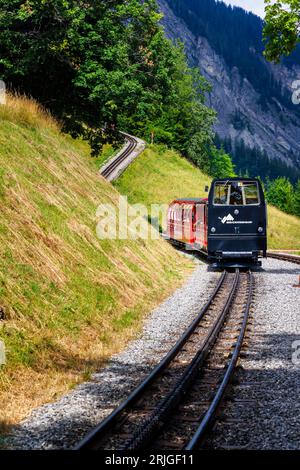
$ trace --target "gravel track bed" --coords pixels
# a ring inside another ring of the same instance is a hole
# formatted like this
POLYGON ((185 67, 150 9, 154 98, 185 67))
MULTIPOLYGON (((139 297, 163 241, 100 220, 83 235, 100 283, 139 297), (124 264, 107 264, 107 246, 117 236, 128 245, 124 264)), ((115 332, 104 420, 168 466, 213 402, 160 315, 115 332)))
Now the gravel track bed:
POLYGON ((264 271, 255 273, 256 298, 252 315, 253 323, 249 330, 250 339, 240 362, 243 370, 238 374, 239 384, 233 387, 232 400, 225 402, 221 420, 216 423, 214 437, 207 442, 205 447, 217 449, 228 449, 243 448, 247 449, 290 450, 300 449, 300 402, 299 398, 300 386, 300 288, 295 288, 292 284, 297 284, 300 272, 300 266, 270 258, 262 262, 264 271), (298 341, 298 355, 295 354, 295 341, 298 341))
MULTIPOLYGON (((217 422, 212 439, 207 441, 205 448, 224 449, 300 449, 300 403, 299 399, 300 381, 300 289, 292 286, 298 282, 299 266, 271 258, 263 261, 263 270, 255 273, 256 299, 251 317, 252 323, 249 329, 247 344, 240 362, 239 383, 235 385, 222 413, 222 419, 217 422), (299 341, 299 353, 295 355, 295 341, 299 341)), ((183 287, 178 290, 154 311, 145 322, 141 336, 130 344, 121 354, 114 356, 103 370, 93 375, 90 381, 82 384, 56 402, 34 410, 29 418, 15 428, 8 440, 8 447, 16 449, 70 449, 92 428, 111 412, 162 358, 193 319, 212 291, 220 274, 210 272, 206 265, 198 264, 194 272, 183 287)))
POLYGON ((71 448, 92 428, 108 415, 149 372, 169 350, 193 319, 207 299, 215 286, 220 274, 209 271, 207 266, 196 260, 197 266, 183 287, 179 289, 156 309, 151 314, 145 322, 142 334, 137 340, 131 342, 124 352, 114 356, 105 368, 92 376, 91 380, 78 386, 55 403, 45 405, 33 411, 30 417, 14 428, 12 433, 7 440, 7 447, 13 449, 66 449, 71 448))

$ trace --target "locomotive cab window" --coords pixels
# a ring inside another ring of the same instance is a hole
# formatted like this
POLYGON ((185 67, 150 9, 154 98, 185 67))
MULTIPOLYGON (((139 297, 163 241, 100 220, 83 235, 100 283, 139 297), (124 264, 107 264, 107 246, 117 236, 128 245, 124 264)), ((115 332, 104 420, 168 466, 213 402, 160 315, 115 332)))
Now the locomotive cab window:
POLYGON ((260 200, 259 199, 259 194, 258 187, 256 182, 252 182, 254 183, 244 183, 244 188, 245 204, 248 205, 254 205, 259 204, 260 200))
POLYGON ((214 198, 214 204, 227 205, 228 203, 229 189, 229 185, 227 184, 217 183, 216 185, 215 183, 214 198))
POLYGON ((216 183, 214 189, 214 205, 258 205, 260 202, 258 185, 257 182, 230 181, 232 182, 220 183, 216 183))

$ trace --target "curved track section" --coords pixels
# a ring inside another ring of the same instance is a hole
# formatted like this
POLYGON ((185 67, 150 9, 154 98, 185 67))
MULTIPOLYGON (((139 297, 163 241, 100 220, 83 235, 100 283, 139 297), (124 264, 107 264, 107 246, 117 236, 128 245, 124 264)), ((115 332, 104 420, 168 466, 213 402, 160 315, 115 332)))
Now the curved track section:
POLYGON ((100 173, 103 177, 109 181, 112 181, 118 178, 120 175, 128 166, 132 161, 135 158, 145 149, 146 144, 141 140, 128 134, 122 133, 125 138, 126 143, 124 147, 117 156, 112 159, 106 164, 103 167, 100 171, 100 173))
POLYGON ((194 321, 163 360, 152 372, 113 413, 86 436, 76 449, 85 450, 111 449, 116 450, 175 449, 191 449, 199 446, 205 434, 213 422, 234 371, 242 344, 249 314, 253 290, 253 279, 251 273, 241 273, 237 269, 235 273, 223 272, 213 293, 194 321))

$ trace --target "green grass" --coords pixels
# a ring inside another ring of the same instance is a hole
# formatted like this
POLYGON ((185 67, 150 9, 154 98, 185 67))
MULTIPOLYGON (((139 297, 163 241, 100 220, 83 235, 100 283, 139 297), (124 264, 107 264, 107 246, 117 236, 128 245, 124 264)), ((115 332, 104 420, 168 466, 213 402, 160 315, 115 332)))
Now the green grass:
POLYGON ((295 250, 300 249, 300 220, 298 217, 289 215, 284 213, 275 207, 269 206, 268 209, 268 245, 269 249, 295 250))
POLYGON ((150 146, 143 153, 126 171, 114 184, 121 194, 127 195, 130 203, 140 203, 145 204, 148 208, 152 204, 167 204, 174 199, 180 197, 205 197, 205 186, 210 184, 210 178, 182 157, 177 153, 159 146, 150 146))
MULTIPOLYGON (((86 144, 61 134, 58 125, 33 102, 22 98, 10 98, 7 106, 0 106, 0 305, 6 319, 0 322, 0 337, 6 344, 7 365, 0 370, 0 395, 1 401, 0 422, 9 424, 17 421, 28 413, 31 408, 54 398, 101 365, 113 353, 119 350, 137 331, 145 314, 179 284, 190 264, 175 253, 169 245, 160 241, 128 240, 99 240, 96 234, 96 210, 99 204, 108 203, 117 208, 119 193, 98 174, 101 159, 92 159, 86 144)), ((105 147, 102 160, 111 155, 113 149, 105 147)))
MULTIPOLYGON (((175 152, 159 146, 152 146, 147 149, 126 171, 116 182, 115 186, 122 194, 127 195, 130 203, 141 203, 149 206, 154 203, 161 203, 168 204, 174 199, 182 197, 206 197, 207 195, 204 190, 205 186, 210 184, 211 179, 190 163, 175 152)), ((288 215, 273 207, 268 207, 268 213, 269 217, 268 240, 269 249, 300 249, 300 219, 294 216, 288 215)))

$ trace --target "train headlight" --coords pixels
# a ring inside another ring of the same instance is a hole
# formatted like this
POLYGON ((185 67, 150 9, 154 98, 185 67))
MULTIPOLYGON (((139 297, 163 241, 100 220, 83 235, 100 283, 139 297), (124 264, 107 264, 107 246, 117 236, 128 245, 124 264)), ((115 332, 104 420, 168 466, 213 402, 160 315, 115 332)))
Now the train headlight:
POLYGON ((215 233, 216 232, 216 228, 214 227, 212 227, 211 230, 212 233, 215 233))
POLYGON ((258 230, 259 233, 262 233, 263 232, 263 228, 261 227, 259 227, 258 230))

